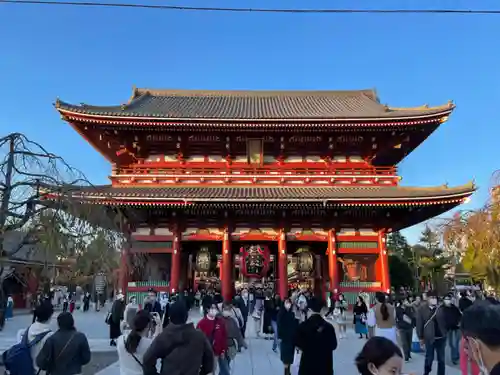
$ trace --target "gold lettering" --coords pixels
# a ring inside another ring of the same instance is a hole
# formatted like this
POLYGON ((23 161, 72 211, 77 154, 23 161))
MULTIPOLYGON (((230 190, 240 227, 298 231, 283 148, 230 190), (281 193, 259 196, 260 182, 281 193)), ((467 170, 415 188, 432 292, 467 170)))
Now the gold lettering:
POLYGON ((190 142, 197 143, 205 143, 218 142, 221 140, 219 136, 209 135, 193 135, 188 138, 189 143, 190 142))
POLYGON ((315 143, 323 141, 321 136, 293 136, 289 138, 288 142, 293 143, 315 143))
POLYGON ((174 139, 170 136, 162 134, 157 134, 151 135, 151 134, 146 136, 146 141, 151 142, 168 142, 173 140, 174 139))
POLYGON ((336 138, 336 143, 341 144, 354 144, 354 145, 362 143, 364 140, 363 136, 340 136, 336 138))

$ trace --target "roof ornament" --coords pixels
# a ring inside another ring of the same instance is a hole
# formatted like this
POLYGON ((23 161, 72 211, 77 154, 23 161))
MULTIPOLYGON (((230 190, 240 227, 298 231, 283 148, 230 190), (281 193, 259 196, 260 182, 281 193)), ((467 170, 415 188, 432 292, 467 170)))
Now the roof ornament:
POLYGON ((424 104, 423 107, 424 108, 428 109, 429 107, 429 105, 428 104, 424 104))
POLYGON ((82 107, 86 107, 87 105, 85 103, 81 102, 80 105, 82 107))
POLYGON ((121 104, 120 107, 123 112, 127 107, 127 104, 121 104))
POLYGON ((59 97, 56 97, 55 106, 58 107, 61 105, 61 101, 59 97))
POLYGON ((454 106, 454 104, 453 100, 449 100, 448 103, 448 107, 450 107, 450 108, 454 106))
POLYGON ((389 105, 387 104, 384 105, 384 110, 387 111, 391 110, 390 109, 389 105))

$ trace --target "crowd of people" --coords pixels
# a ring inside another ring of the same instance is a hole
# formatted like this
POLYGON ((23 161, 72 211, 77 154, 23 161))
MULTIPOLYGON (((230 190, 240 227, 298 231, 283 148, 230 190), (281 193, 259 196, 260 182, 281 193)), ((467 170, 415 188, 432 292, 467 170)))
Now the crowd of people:
MULTIPOLYGON (((124 295, 118 293, 106 318, 110 333, 110 345, 117 347, 121 375, 181 374, 186 375, 212 374, 229 375, 235 358, 248 347, 248 335, 270 341, 270 349, 279 353, 285 375, 333 375, 333 352, 338 346, 337 338, 346 338, 351 310, 354 332, 363 340, 367 340, 354 361, 361 375, 396 375, 401 373, 405 361, 411 360, 413 335, 415 331, 425 356, 424 375, 431 374, 433 361, 437 358, 437 375, 446 375, 445 350, 449 347, 452 363, 460 365, 463 375, 500 375, 500 317, 500 305, 496 298, 475 293, 448 294, 440 298, 432 291, 416 296, 404 294, 398 297, 376 292, 374 305, 369 304, 368 295, 361 293, 352 307, 341 294, 334 296, 326 303, 307 290, 290 292, 289 298, 282 300, 270 290, 254 289, 243 289, 230 301, 225 301, 216 290, 208 290, 199 297, 185 293, 172 295, 158 294, 151 289, 141 307, 133 296, 127 303, 124 295), (199 306, 203 315, 196 325, 188 322, 190 309, 199 306)), ((54 312, 53 304, 48 299, 40 301, 35 310, 35 322, 18 334, 19 343, 4 353, 3 358, 5 366, 11 375, 35 374, 68 375, 80 374, 83 366, 91 360, 91 352, 85 334, 76 330, 73 315, 65 311, 57 316, 58 331, 52 332, 49 324, 54 312)))

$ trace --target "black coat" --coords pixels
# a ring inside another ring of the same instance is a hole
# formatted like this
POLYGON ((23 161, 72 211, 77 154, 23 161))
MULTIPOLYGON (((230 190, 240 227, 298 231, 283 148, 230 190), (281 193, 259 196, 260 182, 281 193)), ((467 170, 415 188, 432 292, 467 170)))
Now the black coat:
POLYGON ((246 322, 248 318, 251 309, 250 302, 247 298, 246 304, 245 301, 242 297, 239 301, 238 306, 242 314, 244 321, 246 322))
POLYGON ((280 355, 281 361, 285 364, 292 364, 294 359, 295 349, 295 338, 297 330, 299 323, 294 314, 291 310, 287 310, 282 308, 278 315, 278 337, 281 341, 280 348, 280 355))
POLYGON ((75 330, 62 330, 60 329, 47 339, 38 355, 36 359, 37 366, 41 369, 49 372, 54 375, 68 375, 81 374, 83 366, 89 363, 91 359, 91 354, 87 338, 84 334, 75 330))
POLYGON ((309 318, 298 326, 295 342, 296 346, 302 350, 302 354, 300 364, 299 375, 333 375, 333 358, 332 353, 337 347, 337 340, 334 327, 318 314, 314 314, 309 318))

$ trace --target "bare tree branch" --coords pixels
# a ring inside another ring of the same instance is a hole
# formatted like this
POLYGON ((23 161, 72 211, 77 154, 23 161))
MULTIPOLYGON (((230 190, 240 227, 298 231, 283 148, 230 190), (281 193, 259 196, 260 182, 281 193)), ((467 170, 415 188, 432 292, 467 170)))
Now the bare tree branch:
POLYGON ((80 187, 93 187, 82 172, 72 167, 61 157, 47 151, 42 145, 29 139, 21 133, 13 133, 0 138, 0 249, 3 259, 10 259, 17 256, 28 257, 34 254, 27 254, 26 247, 36 250, 38 258, 42 257, 47 264, 55 262, 59 259, 65 259, 77 256, 76 249, 85 249, 98 235, 110 243, 118 245, 122 237, 122 223, 116 223, 116 218, 110 217, 102 206, 84 203, 74 194, 80 187))

